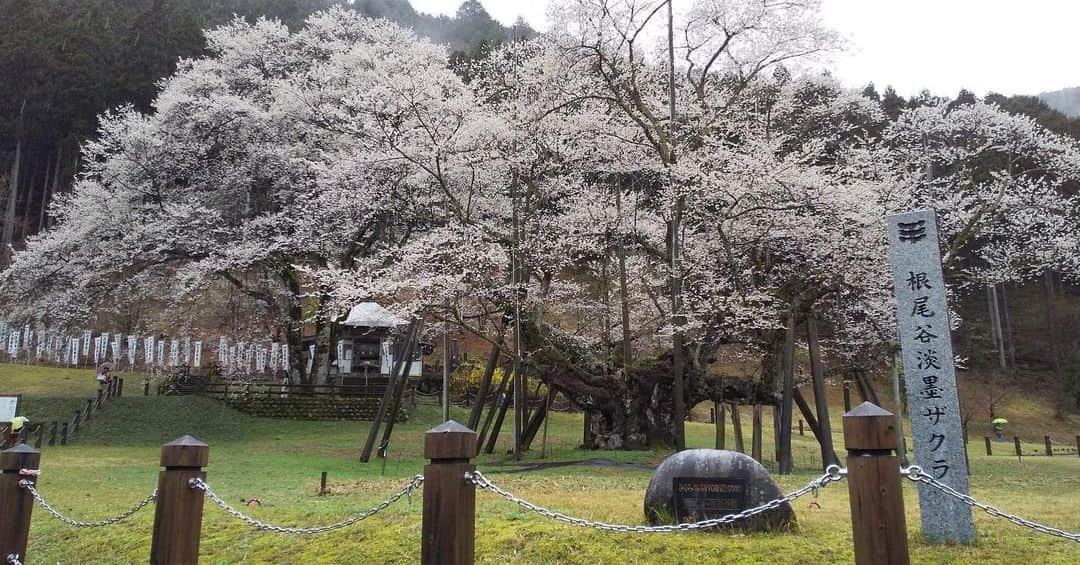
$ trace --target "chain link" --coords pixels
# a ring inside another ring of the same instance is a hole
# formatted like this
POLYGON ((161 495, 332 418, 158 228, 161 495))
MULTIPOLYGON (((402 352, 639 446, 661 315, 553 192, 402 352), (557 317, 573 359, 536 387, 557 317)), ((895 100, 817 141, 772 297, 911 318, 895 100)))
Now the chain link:
POLYGON ((209 485, 200 479, 196 478, 189 481, 189 486, 196 489, 203 490, 208 497, 228 514, 259 530, 292 535, 307 535, 323 533, 346 527, 365 519, 385 509, 405 496, 411 503, 411 493, 420 487, 424 480, 423 475, 416 475, 400 490, 375 507, 342 521, 329 525, 307 528, 297 528, 280 526, 266 523, 245 515, 227 503, 209 487, 209 485))
POLYGON ((6 562, 10 565, 22 565, 19 554, 13 554, 15 553, 6 555, 6 562))
POLYGON ((143 499, 127 510, 111 518, 103 520, 91 522, 85 522, 73 519, 65 516, 51 506, 40 494, 36 489, 32 481, 24 479, 19 482, 20 487, 27 489, 44 510, 58 520, 71 526, 81 528, 91 528, 109 526, 124 520, 141 510, 157 498, 157 490, 147 497, 143 499))
POLYGON ((639 533, 658 533, 681 532, 708 529, 746 519, 779 507, 785 503, 789 503, 811 492, 816 495, 817 490, 831 483, 843 480, 847 471, 836 465, 830 465, 824 474, 812 480, 805 486, 782 497, 738 513, 691 523, 683 523, 672 525, 651 526, 611 524, 574 517, 533 504, 506 491, 495 485, 479 471, 466 472, 466 479, 474 483, 478 488, 490 491, 526 509, 558 521, 581 527, 593 528, 604 531, 639 533))
POLYGON ((969 495, 960 492, 948 485, 939 481, 923 471, 919 466, 913 465, 901 469, 901 473, 913 482, 926 484, 973 507, 978 508, 993 516, 1005 519, 1015 524, 1029 528, 1039 532, 1059 537, 1076 542, 1080 542, 1080 533, 1073 533, 1034 522, 1017 515, 1005 512, 995 507, 979 502, 969 495))

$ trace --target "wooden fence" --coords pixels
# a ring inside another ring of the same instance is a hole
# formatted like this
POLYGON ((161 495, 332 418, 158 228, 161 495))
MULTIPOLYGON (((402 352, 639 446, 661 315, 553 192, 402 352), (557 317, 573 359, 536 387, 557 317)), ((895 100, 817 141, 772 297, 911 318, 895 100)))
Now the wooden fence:
MULTIPOLYGON (((1074 454, 1080 456, 1080 435, 1075 435, 1075 447, 1068 445, 1061 447, 1055 447, 1053 438, 1049 434, 1042 437, 1043 449, 1027 453, 1023 453, 1021 437, 1014 436, 1010 445, 1003 450, 998 450, 1004 455, 1015 455, 1019 460, 1024 456, 1042 455, 1047 456, 1064 455, 1066 456, 1074 454)), ((985 451, 987 456, 993 456, 993 446, 994 442, 990 436, 984 436, 985 451)))
POLYGON ((10 433, 8 424, 0 428, 0 438, 4 438, 1 445, 6 448, 20 443, 28 443, 39 449, 45 446, 66 445, 75 439, 78 432, 90 424, 93 418, 109 401, 120 398, 123 394, 124 379, 114 377, 106 386, 99 389, 93 397, 86 399, 82 407, 78 408, 70 420, 34 423, 30 422, 16 433, 10 433))
MULTIPOLYGON (((899 460, 895 454, 897 440, 893 415, 867 402, 844 416, 844 437, 848 452, 847 471, 856 564, 909 564, 899 460)), ((423 488, 421 563, 462 565, 474 563, 476 483, 468 475, 476 470, 472 460, 477 454, 476 433, 451 420, 425 433, 424 452, 430 463, 424 467, 423 488)), ((156 564, 189 564, 198 562, 204 504, 207 491, 195 487, 192 482, 205 481, 209 446, 187 435, 163 446, 149 561, 156 564)), ((41 454, 34 448, 22 444, 0 453, 0 555, 25 561, 34 493, 19 484, 21 480, 34 487, 41 454)))

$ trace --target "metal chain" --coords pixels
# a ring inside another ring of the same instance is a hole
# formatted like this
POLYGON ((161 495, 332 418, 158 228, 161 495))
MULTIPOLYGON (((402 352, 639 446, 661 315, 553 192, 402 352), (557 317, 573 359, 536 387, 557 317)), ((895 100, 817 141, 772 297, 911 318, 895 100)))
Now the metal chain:
POLYGON ((22 565, 19 554, 8 554, 6 557, 6 562, 10 565, 22 565))
POLYGON ((278 533, 296 535, 306 535, 323 533, 349 526, 367 518, 385 509, 403 497, 408 497, 411 503, 411 493, 420 487, 424 480, 423 475, 417 475, 400 490, 375 507, 342 521, 329 525, 307 528, 297 528, 280 526, 262 522, 245 515, 231 506, 212 490, 203 480, 197 478, 189 480, 189 487, 205 491, 206 496, 230 515, 248 524, 256 529, 278 533))
POLYGON ((683 523, 672 525, 650 526, 611 524, 572 517, 565 514, 535 505, 504 490, 494 484, 479 471, 466 472, 466 479, 472 482, 481 489, 490 491, 528 510, 536 512, 546 517, 576 526, 593 528, 604 531, 643 533, 657 533, 682 532, 708 529, 746 519, 781 506, 812 492, 816 495, 817 490, 831 483, 843 480, 847 471, 836 465, 830 465, 824 474, 812 480, 805 486, 789 494, 735 514, 729 514, 721 517, 690 523, 683 523))
POLYGON ((1080 542, 1080 533, 1073 533, 1034 522, 1017 515, 1008 513, 989 505, 978 502, 971 496, 960 492, 946 484, 939 481, 923 471, 920 466, 912 466, 901 469, 901 473, 914 482, 926 484, 939 490, 946 494, 962 501, 970 506, 978 508, 993 516, 1005 519, 1015 524, 1029 528, 1039 532, 1063 538, 1076 542, 1080 542))
POLYGON ((157 498, 157 489, 151 494, 137 503, 129 509, 111 518, 103 520, 91 522, 85 522, 73 519, 63 515, 52 507, 40 494, 34 486, 34 483, 29 480, 24 479, 19 482, 20 487, 27 489, 43 509, 58 520, 71 526, 82 528, 91 528, 108 526, 122 521, 141 510, 157 498))

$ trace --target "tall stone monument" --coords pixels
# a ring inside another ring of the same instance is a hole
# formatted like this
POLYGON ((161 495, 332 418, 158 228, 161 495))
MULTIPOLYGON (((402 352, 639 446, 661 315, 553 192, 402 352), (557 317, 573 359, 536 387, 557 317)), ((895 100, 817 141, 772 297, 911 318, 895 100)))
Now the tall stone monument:
MULTIPOLYGON (((916 464, 932 477, 965 494, 969 492, 964 440, 961 424, 945 284, 943 278, 936 215, 932 209, 888 216, 891 262, 893 267, 898 326, 916 464)), ((975 535, 970 506, 920 482, 919 493, 922 533, 928 540, 939 543, 971 543, 975 535)))

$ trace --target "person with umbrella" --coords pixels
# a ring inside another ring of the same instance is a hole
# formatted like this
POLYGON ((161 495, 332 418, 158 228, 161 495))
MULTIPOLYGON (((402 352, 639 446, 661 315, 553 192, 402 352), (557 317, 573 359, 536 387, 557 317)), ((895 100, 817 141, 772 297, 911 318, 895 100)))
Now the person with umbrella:
POLYGON ((1004 439, 1003 430, 1003 425, 1008 423, 1008 419, 997 417, 991 421, 996 438, 999 441, 1004 439))
POLYGON ((101 389, 105 389, 111 381, 110 372, 112 368, 111 363, 105 362, 100 365, 96 379, 101 389))

